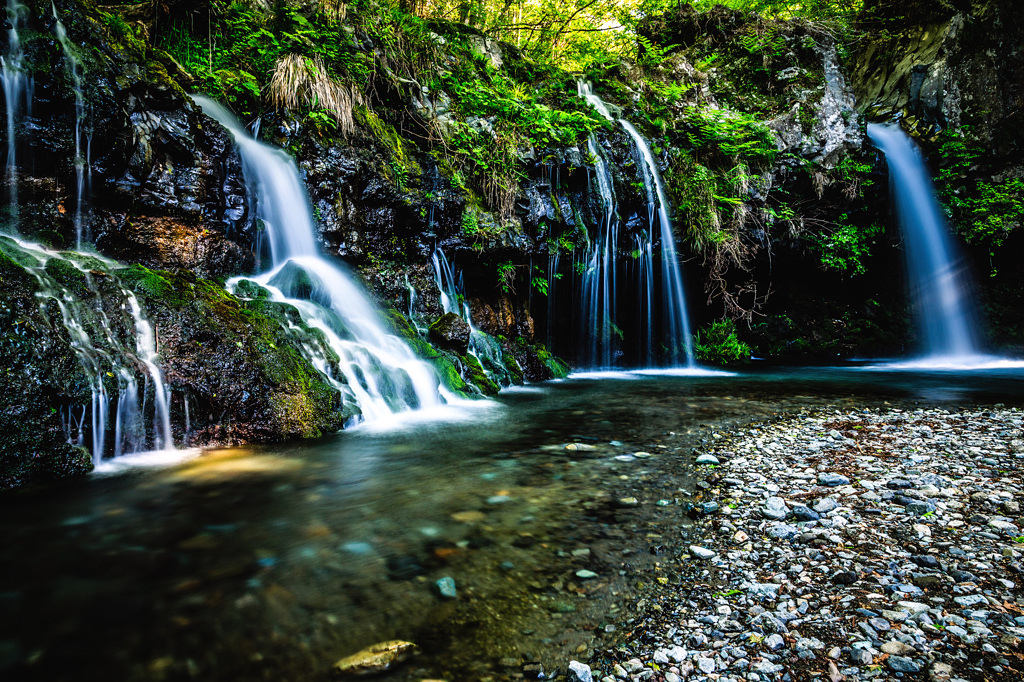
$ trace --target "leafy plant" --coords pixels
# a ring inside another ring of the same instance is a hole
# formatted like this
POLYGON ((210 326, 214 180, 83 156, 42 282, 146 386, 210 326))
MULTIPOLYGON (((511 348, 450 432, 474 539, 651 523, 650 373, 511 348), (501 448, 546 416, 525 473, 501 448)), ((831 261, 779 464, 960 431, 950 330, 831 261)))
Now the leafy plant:
POLYGON ((750 360, 751 348, 738 338, 734 323, 730 320, 720 320, 713 323, 708 327, 698 332, 694 338, 694 351, 698 360, 717 365, 726 365, 750 360))
POLYGON ((502 292, 507 294, 515 291, 514 286, 515 271, 516 267, 510 260, 497 264, 497 272, 499 283, 499 287, 502 292))

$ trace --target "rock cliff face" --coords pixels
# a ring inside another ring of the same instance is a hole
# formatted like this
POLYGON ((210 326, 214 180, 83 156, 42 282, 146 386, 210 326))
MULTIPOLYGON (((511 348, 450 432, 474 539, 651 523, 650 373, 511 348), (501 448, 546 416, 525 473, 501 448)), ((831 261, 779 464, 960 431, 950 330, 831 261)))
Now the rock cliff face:
MULTIPOLYGON (((653 47, 676 46, 657 58, 643 54, 589 75, 615 114, 636 124, 648 139, 672 206, 678 251, 684 260, 695 327, 725 316, 740 320, 739 333, 764 357, 807 360, 866 353, 899 353, 908 343, 898 237, 890 225, 884 166, 863 135, 864 121, 897 118, 937 156, 947 131, 969 130, 962 138, 992 149, 982 166, 965 171, 962 181, 1003 187, 1020 177, 1021 33, 1009 0, 953 3, 868 3, 864 21, 875 35, 851 55, 830 33, 803 22, 777 22, 719 8, 701 15, 686 5, 646 22, 641 32, 653 47)), ((49 2, 30 2, 23 37, 26 69, 35 81, 33 107, 16 125, 18 233, 58 249, 74 247, 80 237, 117 262, 63 254, 40 266, 70 294, 104 369, 87 368, 58 301, 16 241, 0 244, 0 362, 0 419, 4 428, 0 486, 87 472, 92 463, 76 443, 90 431, 78 424, 98 389, 117 395, 121 368, 145 385, 146 366, 133 346, 137 331, 126 312, 134 295, 157 330, 159 359, 169 387, 175 441, 198 444, 308 437, 338 429, 357 414, 346 390, 332 389, 300 349, 323 341, 291 308, 254 291, 238 299, 225 292, 219 281, 260 268, 260 233, 238 155, 225 131, 198 109, 184 92, 193 80, 169 55, 146 44, 144 29, 72 0, 60 0, 55 8, 83 71, 88 181, 78 224, 74 137, 76 95, 49 2)), ((455 391, 491 394, 503 383, 551 378, 567 370, 540 342, 572 356, 581 347, 581 288, 588 250, 600 238, 606 207, 595 183, 598 160, 586 144, 525 147, 494 164, 516 164, 515 183, 483 191, 458 175, 437 150, 441 133, 463 126, 484 137, 501 135, 494 116, 465 115, 453 93, 396 80, 371 107, 354 110, 353 129, 343 132, 281 110, 262 116, 261 138, 294 154, 308 189, 322 249, 356 267, 394 327, 455 391), (469 319, 444 314, 432 254, 441 248, 462 275, 469 319)), ((595 130, 596 150, 610 172, 619 240, 611 247, 625 263, 637 258, 651 212, 631 137, 610 123, 595 130)), ((1024 285, 1006 266, 982 290, 1000 326, 1024 331, 1024 322, 1010 304, 1024 285)), ((516 49, 468 32, 477 59, 502 73, 524 68, 516 49)), ((996 265, 1020 253, 1015 224, 1008 224, 996 265)), ((354 38, 369 56, 379 47, 357 30, 354 38)))
MULTIPOLYGON (((83 212, 82 237, 113 257, 161 268, 185 268, 210 278, 252 269, 252 237, 240 164, 225 132, 202 115, 167 72, 173 62, 163 53, 148 53, 136 35, 126 32, 126 24, 111 22, 81 3, 67 1, 54 3, 84 77, 81 81, 85 106, 80 154, 86 158, 91 192, 83 200, 91 209, 83 212)), ((71 61, 55 36, 55 23, 50 2, 29 3, 29 23, 24 38, 27 68, 34 80, 34 100, 30 112, 21 118, 15 132, 21 158, 25 159, 20 181, 35 210, 26 211, 18 228, 23 235, 45 237, 52 245, 74 246, 78 240, 73 219, 76 196, 74 125, 76 117, 74 83, 68 76, 71 61)))
POLYGON ((903 3, 877 3, 867 8, 864 25, 874 34, 857 53, 851 76, 860 101, 872 117, 888 120, 902 118, 905 127, 925 138, 938 130, 970 125, 974 136, 1004 156, 1019 152, 1020 126, 1024 119, 1024 30, 1019 18, 1019 4, 1000 0, 981 0, 973 2, 930 3, 904 8, 903 3))

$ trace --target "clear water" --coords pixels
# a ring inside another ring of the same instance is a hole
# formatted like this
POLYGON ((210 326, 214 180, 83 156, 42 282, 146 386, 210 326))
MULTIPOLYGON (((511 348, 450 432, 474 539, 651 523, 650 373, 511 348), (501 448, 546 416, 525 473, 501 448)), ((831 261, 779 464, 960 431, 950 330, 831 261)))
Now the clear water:
POLYGON ((826 404, 848 409, 887 402, 904 408, 983 401, 1024 404, 1024 372, 927 373, 818 368, 699 377, 622 374, 622 378, 581 378, 512 390, 450 421, 426 421, 383 433, 368 426, 308 444, 209 452, 173 466, 133 468, 45 490, 27 491, 0 499, 0 560, 5 577, 0 607, 0 674, 6 680, 305 680, 322 678, 333 661, 378 641, 401 638, 419 643, 423 654, 386 679, 513 680, 523 659, 565 664, 570 657, 585 659, 601 642, 605 626, 628 618, 627 601, 653 562, 648 534, 678 534, 684 523, 680 506, 658 507, 652 501, 693 487, 684 464, 707 432, 826 404), (635 493, 647 501, 637 512, 619 513, 607 501, 635 493), (442 575, 454 578, 460 598, 445 602, 431 588, 442 575), (582 437, 597 450, 569 457, 562 444, 582 437), (591 568, 601 577, 581 585, 573 572, 591 568), (653 457, 624 462, 615 457, 644 450, 653 457), (585 561, 571 554, 582 547, 592 551, 585 561))

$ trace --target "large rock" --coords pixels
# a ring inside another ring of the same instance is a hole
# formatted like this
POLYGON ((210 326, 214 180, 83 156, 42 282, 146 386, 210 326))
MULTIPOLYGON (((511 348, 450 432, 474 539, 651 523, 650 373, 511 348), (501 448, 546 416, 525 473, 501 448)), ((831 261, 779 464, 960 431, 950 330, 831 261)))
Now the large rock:
POLYGON ((471 332, 470 326, 455 313, 446 313, 432 323, 429 328, 429 335, 431 340, 441 347, 463 354, 467 351, 471 332))

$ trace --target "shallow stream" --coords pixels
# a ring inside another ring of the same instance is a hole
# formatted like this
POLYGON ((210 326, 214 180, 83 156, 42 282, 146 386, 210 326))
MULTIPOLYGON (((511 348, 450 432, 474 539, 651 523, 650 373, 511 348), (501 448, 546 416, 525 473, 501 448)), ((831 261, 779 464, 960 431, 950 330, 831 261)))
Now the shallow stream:
POLYGON ((641 574, 686 532, 686 502, 694 490, 693 449, 720 432, 784 414, 834 405, 1024 403, 1024 371, 998 370, 965 374, 809 368, 703 376, 593 375, 510 391, 441 421, 424 421, 385 431, 358 429, 310 443, 218 450, 168 467, 138 467, 0 498, 0 674, 5 679, 76 680, 326 680, 332 662, 378 641, 401 639, 418 643, 421 653, 387 679, 515 680, 524 662, 564 663, 573 657, 583 660, 615 638, 641 574), (454 579, 458 597, 444 599, 434 585, 442 576, 454 579))

